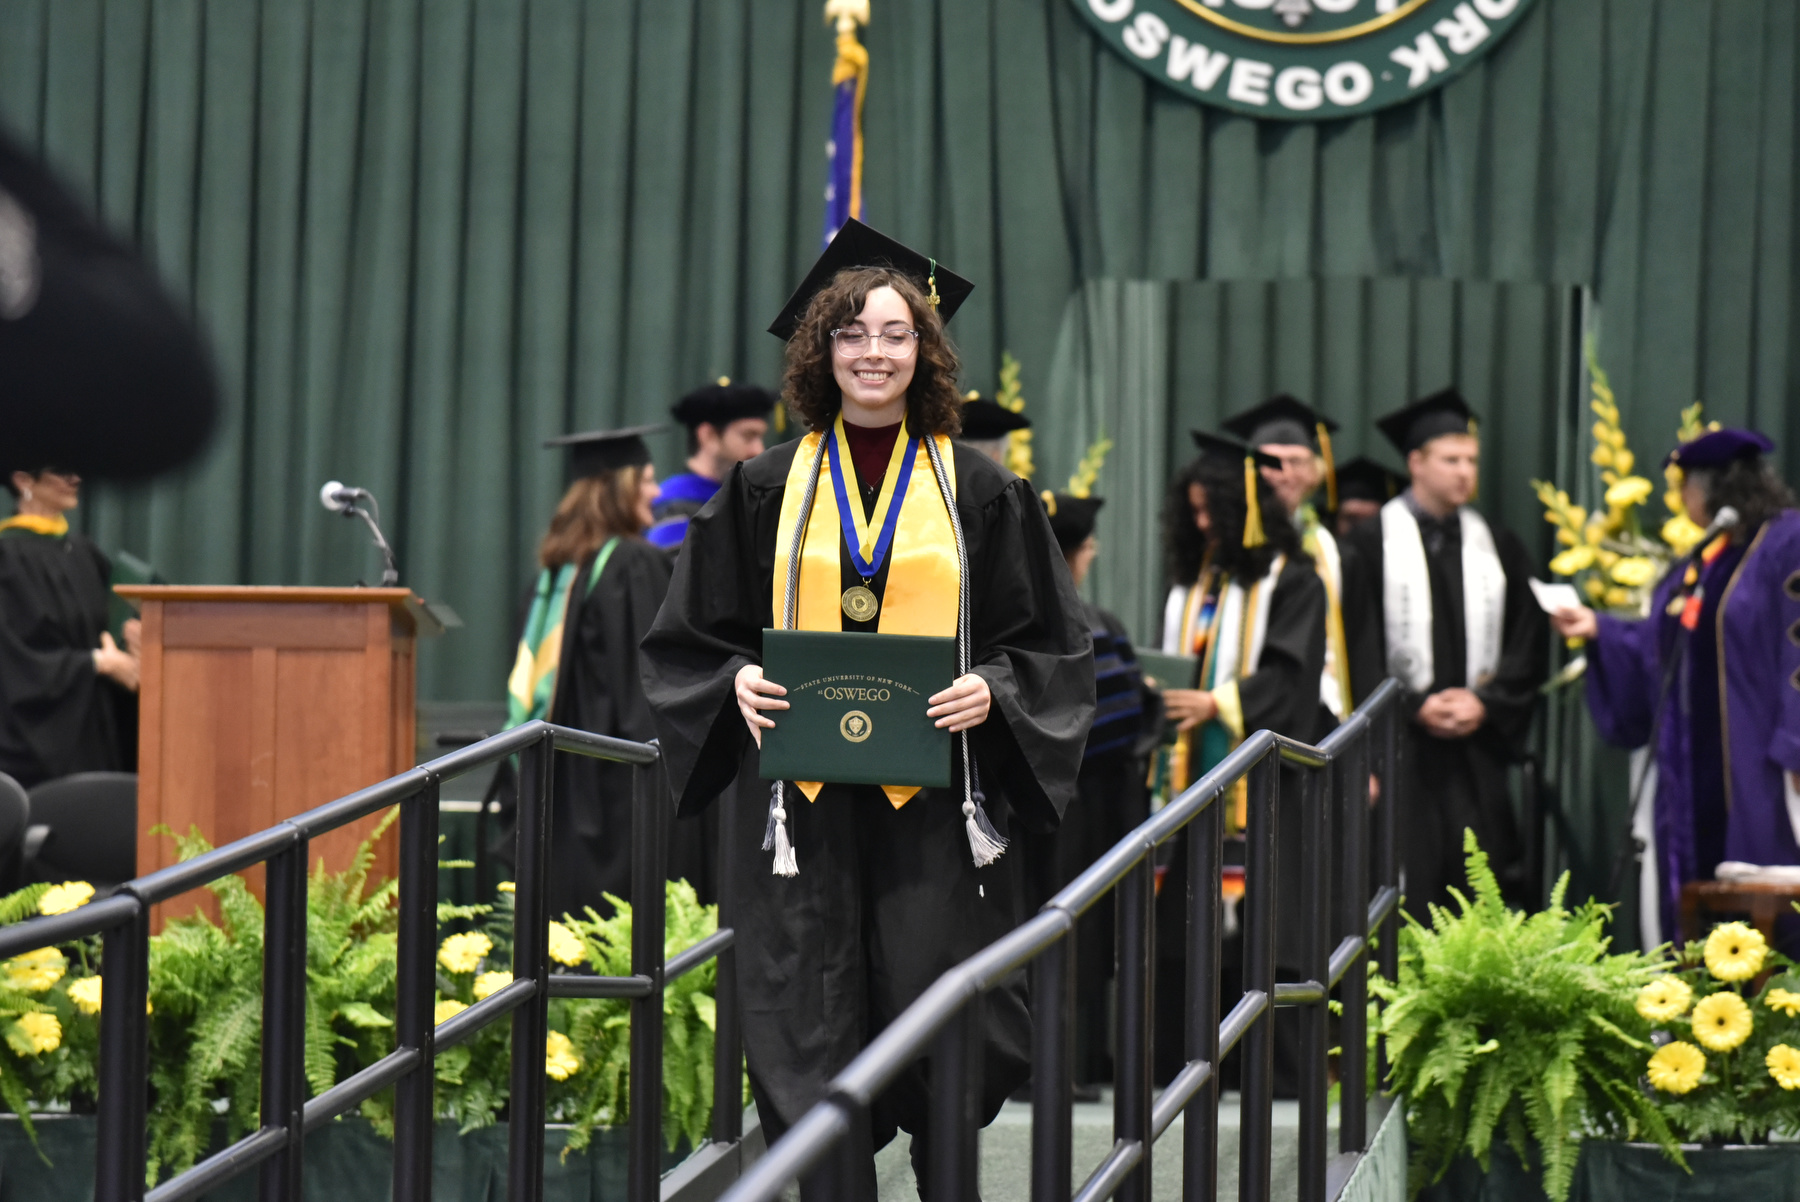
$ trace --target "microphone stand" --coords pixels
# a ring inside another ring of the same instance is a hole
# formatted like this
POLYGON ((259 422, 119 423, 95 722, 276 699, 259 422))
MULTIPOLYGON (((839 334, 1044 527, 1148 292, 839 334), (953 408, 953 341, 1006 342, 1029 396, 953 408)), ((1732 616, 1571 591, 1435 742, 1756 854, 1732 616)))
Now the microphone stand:
MULTIPOLYGON (((373 542, 385 557, 381 583, 383 587, 396 587, 400 580, 393 551, 380 530, 377 518, 352 501, 341 510, 346 518, 360 518, 369 529, 373 542)), ((379 505, 370 494, 363 492, 363 496, 373 505, 379 505)))

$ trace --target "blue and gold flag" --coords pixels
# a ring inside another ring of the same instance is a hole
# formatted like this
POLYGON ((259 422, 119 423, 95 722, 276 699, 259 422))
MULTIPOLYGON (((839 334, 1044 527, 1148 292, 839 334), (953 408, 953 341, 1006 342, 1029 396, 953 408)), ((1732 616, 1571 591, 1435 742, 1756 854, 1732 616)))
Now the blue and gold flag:
POLYGON ((857 39, 857 26, 870 23, 869 0, 829 0, 825 7, 826 19, 836 21, 836 57, 832 74, 834 98, 831 136, 827 144, 828 171, 825 192, 826 205, 822 245, 828 245, 848 218, 863 219, 862 190, 863 143, 862 114, 867 85, 869 64, 868 51, 857 39))

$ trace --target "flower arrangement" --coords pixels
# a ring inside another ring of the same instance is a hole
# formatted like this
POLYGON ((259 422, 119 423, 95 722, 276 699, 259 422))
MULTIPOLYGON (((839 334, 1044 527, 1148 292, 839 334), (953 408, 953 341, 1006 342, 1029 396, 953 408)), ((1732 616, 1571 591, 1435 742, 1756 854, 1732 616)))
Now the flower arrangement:
POLYGON ((1688 1141, 1756 1143, 1773 1134, 1800 1135, 1800 991, 1794 963, 1768 947, 1760 932, 1738 921, 1716 926, 1703 942, 1689 943, 1676 954, 1668 970, 1646 983, 1638 993, 1634 1009, 1652 1026, 1655 1049, 1646 1066, 1646 1078, 1673 1130, 1688 1141), (1753 985, 1758 975, 1770 974, 1759 990, 1753 985))
MULTIPOLYGON (((999 375, 1000 387, 995 399, 1000 406, 1016 413, 1022 413, 1026 405, 1020 381, 1021 363, 1009 352, 1003 351, 999 375)), ((1032 450, 1031 429, 1022 429, 1009 433, 1004 466, 1022 479, 1032 479, 1035 474, 1032 450)))

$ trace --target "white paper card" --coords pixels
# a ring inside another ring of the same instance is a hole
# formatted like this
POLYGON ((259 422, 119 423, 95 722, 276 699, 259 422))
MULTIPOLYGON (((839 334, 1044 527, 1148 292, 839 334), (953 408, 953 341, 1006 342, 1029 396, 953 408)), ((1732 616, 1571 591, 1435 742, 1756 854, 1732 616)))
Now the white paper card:
POLYGON ((1579 607, 1583 604, 1577 591, 1574 586, 1566 583, 1547 583, 1533 578, 1528 581, 1532 591, 1541 609, 1548 614, 1555 614, 1559 609, 1579 607))

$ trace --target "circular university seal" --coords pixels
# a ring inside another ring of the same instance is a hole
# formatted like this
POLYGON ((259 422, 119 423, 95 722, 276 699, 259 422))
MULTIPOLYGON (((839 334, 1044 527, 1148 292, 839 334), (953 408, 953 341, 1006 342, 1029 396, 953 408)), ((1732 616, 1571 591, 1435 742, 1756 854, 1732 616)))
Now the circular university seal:
POLYGON ((868 715, 861 710, 853 710, 846 713, 840 721, 839 727, 841 736, 850 742, 857 743, 867 740, 872 732, 872 724, 868 715))
POLYGON ((1257 117, 1284 119, 1330 119, 1374 111, 1418 96, 1441 85, 1495 45, 1530 6, 1531 0, 1073 0, 1077 8, 1113 48, 1146 74, 1188 97, 1257 117))

